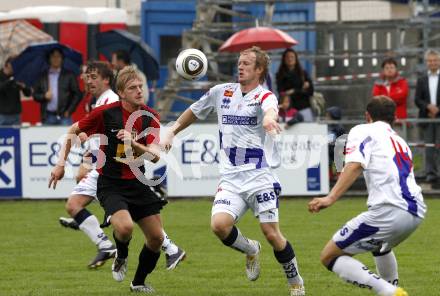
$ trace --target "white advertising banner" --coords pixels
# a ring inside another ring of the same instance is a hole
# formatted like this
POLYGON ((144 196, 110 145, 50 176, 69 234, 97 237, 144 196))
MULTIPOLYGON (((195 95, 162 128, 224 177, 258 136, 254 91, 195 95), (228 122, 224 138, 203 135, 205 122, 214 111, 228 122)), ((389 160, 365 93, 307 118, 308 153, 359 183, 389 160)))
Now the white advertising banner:
POLYGON ((81 161, 81 151, 80 147, 73 147, 67 162, 64 178, 58 182, 56 190, 48 188, 49 177, 52 169, 58 160, 58 154, 68 127, 63 126, 61 127, 33 127, 21 129, 21 142, 23 193, 23 198, 67 198, 70 194, 75 184, 75 178, 76 172, 81 161))
MULTIPOLYGON (((181 133, 173 143, 172 157, 167 156, 167 180, 169 196, 180 197, 214 196, 220 176, 218 168, 219 150, 218 128, 216 124, 196 124, 189 127, 181 133)), ((281 153, 281 164, 275 171, 280 180, 282 188, 282 195, 308 195, 325 194, 329 192, 328 166, 327 126, 313 123, 295 125, 282 133, 277 143, 281 153)))
POLYGON ((301 123, 293 126, 282 133, 280 149, 281 153, 281 165, 275 171, 279 177, 282 188, 282 195, 292 196, 293 195, 316 195, 327 194, 329 191, 329 176, 327 130, 327 125, 311 123, 301 123))
MULTIPOLYGON (((166 173, 166 179, 168 195, 172 197, 203 197, 215 195, 220 177, 218 165, 219 157, 219 141, 217 124, 194 124, 179 134, 175 139, 171 152, 167 154, 162 153, 160 161, 156 164, 146 163, 146 178, 159 177, 166 173)), ((298 124, 283 132, 277 141, 281 156, 281 164, 275 171, 279 178, 282 188, 282 196, 326 194, 329 190, 328 164, 327 126, 313 123, 303 124, 298 124)), ((58 159, 58 154, 67 128, 68 127, 34 127, 21 129, 21 147, 22 197, 27 198, 65 198, 69 196, 76 183, 75 176, 81 160, 82 151, 81 147, 73 147, 67 163, 65 176, 57 185, 56 191, 48 188, 48 184, 50 173, 58 159)))
POLYGON ((199 197, 200 196, 214 196, 217 189, 217 185, 220 177, 218 166, 219 152, 219 140, 217 124, 195 124, 190 126, 182 132, 178 134, 174 141, 170 156, 166 156, 167 170, 167 188, 169 196, 199 197))

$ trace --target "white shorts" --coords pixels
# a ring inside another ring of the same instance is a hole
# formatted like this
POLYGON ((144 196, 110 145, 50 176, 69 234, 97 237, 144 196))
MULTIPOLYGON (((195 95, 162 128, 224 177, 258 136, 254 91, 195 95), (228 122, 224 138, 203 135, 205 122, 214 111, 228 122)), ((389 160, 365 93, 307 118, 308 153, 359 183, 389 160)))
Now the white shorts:
POLYGON ((231 174, 223 175, 220 181, 218 189, 212 208, 212 215, 219 213, 228 213, 237 221, 242 217, 249 208, 253 211, 254 215, 259 218, 260 223, 274 223, 279 221, 278 206, 278 198, 281 191, 281 187, 277 178, 268 167, 264 169, 252 170, 231 174))
POLYGON ((378 252, 383 253, 388 251, 399 244, 407 238, 418 226, 422 222, 421 218, 417 217, 402 209, 388 205, 382 205, 362 213, 348 222, 338 231, 333 235, 333 240, 340 249, 349 254, 356 254, 368 252, 378 252))
POLYGON ((93 199, 97 199, 97 181, 99 174, 96 170, 91 170, 74 188, 70 196, 75 195, 85 195, 95 198, 93 199))

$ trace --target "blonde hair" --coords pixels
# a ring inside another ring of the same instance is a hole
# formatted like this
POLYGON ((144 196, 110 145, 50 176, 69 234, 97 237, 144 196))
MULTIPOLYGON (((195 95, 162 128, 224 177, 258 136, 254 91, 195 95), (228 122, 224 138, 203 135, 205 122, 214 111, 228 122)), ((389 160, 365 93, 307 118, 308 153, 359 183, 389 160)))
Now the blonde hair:
POLYGON ((263 70, 259 80, 261 84, 265 81, 269 71, 270 58, 266 52, 259 47, 255 46, 252 47, 244 50, 240 52, 240 55, 251 53, 254 53, 256 57, 256 63, 255 68, 262 68, 263 70))
POLYGON ((143 75, 136 67, 132 66, 126 66, 121 70, 119 72, 117 78, 116 85, 116 89, 118 93, 123 92, 125 89, 129 81, 137 79, 141 81, 143 81, 142 77, 143 75))

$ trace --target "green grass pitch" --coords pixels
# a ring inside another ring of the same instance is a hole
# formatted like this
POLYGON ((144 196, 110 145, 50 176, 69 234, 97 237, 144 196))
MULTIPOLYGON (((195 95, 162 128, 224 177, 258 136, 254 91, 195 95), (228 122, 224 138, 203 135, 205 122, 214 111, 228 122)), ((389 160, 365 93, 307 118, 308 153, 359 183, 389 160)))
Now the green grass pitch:
MULTIPOLYGON (((19 295, 57 295, 130 295, 129 283, 133 276, 142 242, 142 236, 137 227, 130 245, 129 260, 129 271, 126 279, 120 283, 113 281, 111 274, 111 261, 98 270, 87 270, 86 265, 95 255, 96 249, 82 232, 62 228, 57 221, 59 216, 64 215, 64 201, 0 201, 0 296, 19 295)), ((288 295, 287 284, 280 267, 276 262, 270 247, 261 234, 257 221, 249 213, 237 224, 244 234, 262 242, 261 277, 255 282, 248 282, 244 270, 244 255, 223 246, 209 230, 211 200, 194 200, 172 200, 162 213, 165 229, 169 235, 176 243, 187 251, 188 257, 173 271, 165 271, 164 254, 160 258, 157 268, 147 279, 156 290, 155 296, 263 296, 288 295)), ((305 281, 307 295, 314 296, 374 295, 373 293, 347 284, 319 264, 319 251, 338 228, 346 221, 366 209, 364 198, 343 198, 335 206, 316 215, 309 214, 306 209, 308 199, 281 199, 280 204, 281 230, 292 243, 298 259, 301 273, 305 281)), ((400 284, 413 296, 430 296, 439 295, 440 251, 440 199, 427 199, 428 213, 426 220, 412 236, 395 250, 399 266, 400 284)), ((374 264, 370 253, 356 257, 374 270, 374 264)), ((103 212, 96 203, 89 208, 101 219, 103 212)))

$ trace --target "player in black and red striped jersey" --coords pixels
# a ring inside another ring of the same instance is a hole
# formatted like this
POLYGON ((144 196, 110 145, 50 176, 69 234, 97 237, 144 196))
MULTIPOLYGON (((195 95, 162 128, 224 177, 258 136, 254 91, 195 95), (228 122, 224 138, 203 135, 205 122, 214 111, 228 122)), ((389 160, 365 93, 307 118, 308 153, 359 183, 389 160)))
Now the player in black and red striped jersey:
MULTIPOLYGON (((155 162, 159 161, 159 116, 154 110, 144 105, 143 90, 143 85, 139 71, 131 67, 126 67, 119 74, 116 86, 121 101, 96 108, 87 117, 72 125, 68 132, 68 136, 60 154, 60 159, 65 161, 72 145, 74 136, 84 131, 88 136, 101 133, 100 149, 97 158, 97 170, 99 174, 97 186, 97 196, 107 215, 111 216, 110 221, 114 230, 113 234, 117 249, 117 255, 112 267, 113 278, 118 281, 123 281, 127 270, 128 247, 133 231, 133 221, 138 224, 145 236, 146 242, 139 255, 139 263, 133 280, 129 286, 132 291, 149 293, 154 290, 144 281, 147 275, 153 271, 160 256, 160 249, 163 239, 163 232, 160 211, 166 202, 161 199, 151 191, 149 182, 144 175, 145 170, 144 160, 155 162)), ((52 170, 49 185, 55 188, 57 181, 64 176, 64 166, 60 163, 52 170)))

